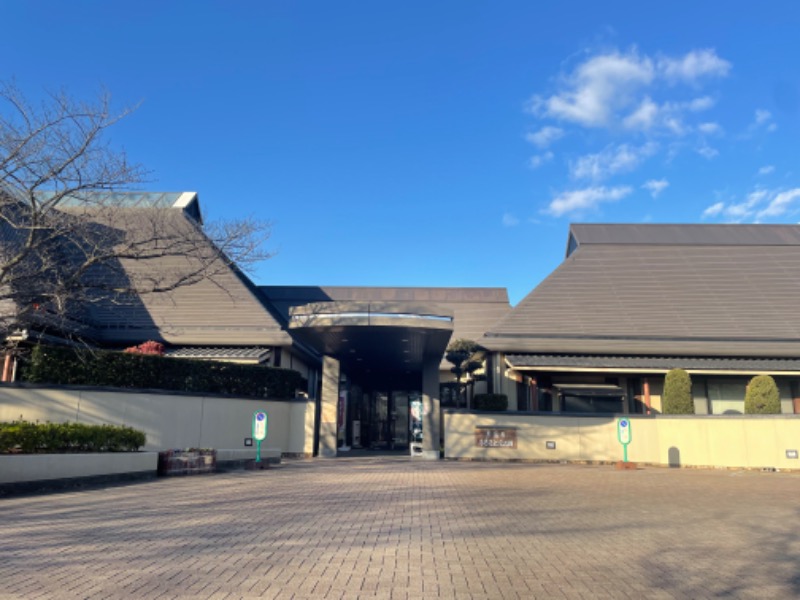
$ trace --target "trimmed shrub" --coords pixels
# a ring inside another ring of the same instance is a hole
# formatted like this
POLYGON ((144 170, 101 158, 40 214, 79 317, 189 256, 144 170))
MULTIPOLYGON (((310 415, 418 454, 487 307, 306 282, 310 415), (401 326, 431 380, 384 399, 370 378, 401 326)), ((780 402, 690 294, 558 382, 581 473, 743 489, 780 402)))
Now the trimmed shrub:
POLYGON ((36 453, 113 452, 135 452, 147 442, 144 432, 128 427, 107 425, 91 425, 80 423, 51 423, 37 424, 24 421, 17 421, 8 423, 0 423, 0 453, 16 452, 25 454, 36 453))
POLYGON ((487 394, 476 394, 473 399, 472 405, 474 410, 499 411, 506 411, 508 408, 508 397, 504 394, 487 394))
POLYGON ((297 389, 305 390, 307 383, 298 372, 287 369, 209 361, 177 359, 153 355, 105 351, 94 351, 44 346, 38 346, 33 349, 29 362, 22 371, 20 380, 32 383, 103 386, 130 389, 154 389, 200 393, 211 393, 260 398, 293 398, 297 389))
POLYGON ((760 375, 755 377, 749 382, 745 397, 745 414, 781 414, 780 394, 779 390, 773 378, 768 375, 760 375))
POLYGON ((672 369, 666 375, 662 400, 662 410, 664 414, 694 414, 694 404, 692 396, 692 385, 690 376, 684 369, 672 369))

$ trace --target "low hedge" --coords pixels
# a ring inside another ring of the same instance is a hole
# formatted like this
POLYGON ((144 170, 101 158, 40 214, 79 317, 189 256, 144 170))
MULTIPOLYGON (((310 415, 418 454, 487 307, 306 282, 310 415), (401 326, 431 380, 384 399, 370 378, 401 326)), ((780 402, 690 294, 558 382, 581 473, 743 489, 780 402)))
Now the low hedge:
POLYGON ((472 405, 474 410, 499 411, 506 411, 508 408, 508 397, 504 394, 487 394, 476 394, 473 399, 472 405))
POLYGON ((22 370, 21 380, 32 383, 103 386, 132 389, 155 389, 196 393, 210 393, 262 398, 293 398, 297 389, 305 389, 306 383, 298 371, 286 369, 211 361, 179 359, 159 356, 108 351, 86 350, 45 346, 36 346, 32 352, 29 360, 22 370))
POLYGON ((98 425, 91 425, 79 423, 47 423, 41 424, 22 421, 0 423, 0 453, 61 453, 84 452, 135 452, 146 443, 145 433, 126 426, 98 425))

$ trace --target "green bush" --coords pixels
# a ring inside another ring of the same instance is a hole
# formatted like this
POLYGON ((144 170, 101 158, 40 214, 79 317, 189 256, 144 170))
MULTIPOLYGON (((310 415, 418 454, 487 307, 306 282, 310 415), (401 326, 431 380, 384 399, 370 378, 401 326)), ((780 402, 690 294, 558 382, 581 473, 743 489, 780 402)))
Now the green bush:
POLYGON ((44 346, 36 346, 21 373, 21 381, 65 385, 86 385, 141 389, 155 389, 201 393, 213 393, 262 398, 293 398, 297 389, 305 389, 307 383, 298 372, 292 370, 221 362, 178 359, 152 355, 105 351, 94 351, 44 346))
POLYGON ((146 443, 146 437, 144 433, 129 427, 106 425, 91 425, 79 423, 51 423, 37 424, 24 421, 0 423, 0 453, 18 452, 27 454, 34 453, 106 452, 129 452, 136 451, 146 443))
POLYGON ((504 394, 487 394, 476 394, 473 398, 472 406, 475 410, 498 411, 506 411, 508 408, 508 397, 504 394))
POLYGON ((684 369, 672 369, 666 375, 662 400, 662 412, 665 414, 694 414, 694 404, 692 396, 692 385, 690 376, 684 369))
POLYGON ((761 375, 753 377, 747 388, 745 399, 745 414, 781 414, 780 394, 777 386, 773 378, 768 375, 761 375))

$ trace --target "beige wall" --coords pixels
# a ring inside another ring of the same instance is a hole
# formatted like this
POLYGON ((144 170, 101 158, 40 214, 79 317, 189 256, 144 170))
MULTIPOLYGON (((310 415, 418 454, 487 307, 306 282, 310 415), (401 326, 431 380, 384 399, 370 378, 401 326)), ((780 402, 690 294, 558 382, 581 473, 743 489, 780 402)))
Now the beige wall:
POLYGON ((264 447, 279 448, 282 453, 310 454, 313 442, 313 426, 314 404, 309 401, 281 401, 142 393, 59 389, 1 387, 0 392, 0 421, 26 420, 32 422, 82 422, 87 423, 125 425, 145 431, 147 438, 146 450, 195 447, 216 448, 244 448, 244 437, 250 437, 253 412, 264 409, 268 415, 268 432, 264 447))
POLYGON ((156 473, 159 454, 152 452, 121 453, 67 454, 15 455, 0 456, 0 483, 12 483, 92 476, 137 473, 156 473))
MULTIPOLYGON (((800 416, 778 416, 682 417, 659 416, 655 418, 630 416, 632 440, 628 447, 628 460, 634 462, 665 465, 720 467, 800 469, 800 460, 786 458, 786 449, 800 450, 800 416)), ((615 462, 623 459, 623 449, 617 440, 617 423, 614 417, 537 416, 508 414, 502 415, 478 415, 447 412, 445 416, 445 458, 589 461, 615 462), (517 427, 517 448, 480 448, 475 445, 475 429, 480 426, 517 427), (556 450, 546 449, 546 441, 556 441, 556 450)))

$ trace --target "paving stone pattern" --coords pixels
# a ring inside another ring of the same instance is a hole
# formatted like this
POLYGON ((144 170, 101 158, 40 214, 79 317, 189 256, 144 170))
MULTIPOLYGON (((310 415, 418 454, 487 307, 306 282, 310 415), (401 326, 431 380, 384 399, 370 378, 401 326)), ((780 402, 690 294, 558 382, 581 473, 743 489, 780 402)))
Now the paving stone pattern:
POLYGON ((608 466, 548 465, 503 463, 431 462, 385 458, 294 461, 269 470, 155 480, 138 484, 0 500, 0 599, 109 599, 370 598, 401 599, 456 598, 800 598, 800 474, 650 468, 619 472, 608 466))

